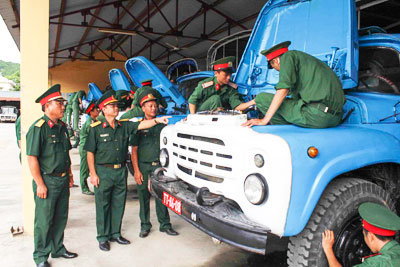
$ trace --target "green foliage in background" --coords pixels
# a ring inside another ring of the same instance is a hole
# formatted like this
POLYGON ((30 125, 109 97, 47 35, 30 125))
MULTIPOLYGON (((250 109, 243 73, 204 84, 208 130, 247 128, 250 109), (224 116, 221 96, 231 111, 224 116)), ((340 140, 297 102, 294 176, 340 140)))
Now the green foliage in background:
POLYGON ((19 91, 20 89, 20 64, 11 62, 7 62, 0 60, 0 71, 1 75, 10 80, 14 81, 16 84, 15 88, 14 86, 14 91, 19 91))

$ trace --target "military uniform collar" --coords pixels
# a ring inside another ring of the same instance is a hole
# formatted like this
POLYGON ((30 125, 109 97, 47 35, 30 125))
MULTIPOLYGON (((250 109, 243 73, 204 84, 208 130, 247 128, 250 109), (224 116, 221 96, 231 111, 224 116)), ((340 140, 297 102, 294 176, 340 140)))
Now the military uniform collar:
MULTIPOLYGON (((112 128, 106 119, 104 118, 102 121, 101 119, 102 125, 103 128, 109 127, 112 128)), ((118 120, 117 120, 115 118, 115 128, 116 128, 122 125, 121 124, 118 120)))
POLYGON ((214 82, 214 86, 217 91, 221 91, 226 88, 227 85, 226 84, 220 85, 217 80, 217 78, 215 75, 213 80, 214 82))
POLYGON ((383 246, 379 252, 382 253, 391 249, 395 246, 399 244, 396 240, 393 240, 389 242, 383 246))
POLYGON ((61 124, 61 120, 59 118, 57 124, 49 118, 45 113, 43 117, 43 118, 48 126, 51 128, 53 128, 53 127, 58 125, 59 124, 61 124))

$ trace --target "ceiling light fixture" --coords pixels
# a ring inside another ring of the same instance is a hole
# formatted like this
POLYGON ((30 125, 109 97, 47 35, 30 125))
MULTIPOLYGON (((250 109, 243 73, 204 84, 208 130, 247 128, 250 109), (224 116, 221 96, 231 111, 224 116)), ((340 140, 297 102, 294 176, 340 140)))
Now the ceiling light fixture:
POLYGON ((98 28, 98 32, 105 33, 117 34, 128 35, 137 35, 137 33, 136 31, 126 30, 118 29, 102 28, 98 28))

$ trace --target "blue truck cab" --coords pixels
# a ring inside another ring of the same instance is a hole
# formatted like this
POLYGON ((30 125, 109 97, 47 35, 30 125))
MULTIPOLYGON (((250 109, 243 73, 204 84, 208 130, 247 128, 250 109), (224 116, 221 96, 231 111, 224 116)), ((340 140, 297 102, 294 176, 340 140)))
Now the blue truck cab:
POLYGON ((186 120, 164 128, 161 134, 160 160, 163 167, 152 174, 152 194, 188 222, 218 240, 255 253, 267 254, 271 235, 289 239, 287 253, 288 266, 328 266, 321 245, 321 236, 325 229, 332 229, 335 233, 335 253, 343 266, 352 266, 361 262, 362 257, 371 254, 363 239, 361 221, 357 211, 360 204, 366 201, 380 203, 399 213, 400 209, 400 92, 400 35, 386 33, 376 27, 358 31, 355 4, 355 0, 269 0, 260 12, 234 78, 240 93, 252 100, 259 92, 273 92, 280 75, 277 71, 268 69, 266 59, 259 52, 287 39, 293 43, 289 49, 303 51, 316 57, 330 66, 342 82, 346 97, 343 121, 338 127, 323 129, 311 129, 290 125, 257 126, 250 129, 240 126, 248 117, 244 114, 228 112, 189 115, 186 120))

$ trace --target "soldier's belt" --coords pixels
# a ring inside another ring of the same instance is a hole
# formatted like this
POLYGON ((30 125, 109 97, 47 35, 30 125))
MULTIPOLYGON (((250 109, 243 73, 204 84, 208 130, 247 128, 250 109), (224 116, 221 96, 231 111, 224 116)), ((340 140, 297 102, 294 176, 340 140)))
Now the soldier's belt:
POLYGON ((67 172, 63 172, 59 173, 59 172, 48 173, 44 172, 45 175, 53 176, 58 177, 63 177, 67 175, 69 173, 67 172))
POLYGON ((100 164, 100 165, 110 168, 117 169, 121 168, 124 164, 100 164))
POLYGON ((322 103, 311 103, 307 105, 318 109, 324 112, 324 113, 328 113, 334 115, 338 114, 342 112, 341 110, 339 111, 337 111, 332 109, 328 106, 322 103))
POLYGON ((158 161, 154 161, 152 162, 142 162, 140 163, 148 164, 152 166, 156 166, 160 165, 160 162, 158 161))

